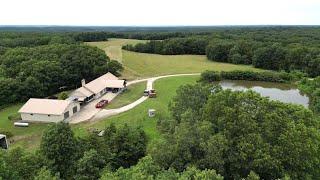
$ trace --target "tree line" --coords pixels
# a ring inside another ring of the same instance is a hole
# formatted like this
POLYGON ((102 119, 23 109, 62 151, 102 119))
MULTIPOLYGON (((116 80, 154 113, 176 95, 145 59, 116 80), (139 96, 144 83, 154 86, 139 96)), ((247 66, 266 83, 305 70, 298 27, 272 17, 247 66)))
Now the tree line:
POLYGON ((201 38, 192 37, 188 38, 174 38, 168 39, 161 41, 152 41, 145 43, 139 43, 135 46, 131 45, 126 45, 122 47, 122 49, 144 53, 151 53, 167 55, 188 54, 205 54, 205 48, 208 44, 208 40, 204 38, 201 38))
POLYGON ((188 37, 172 38, 166 39, 162 41, 152 41, 145 43, 140 43, 133 46, 131 45, 123 46, 123 49, 137 52, 163 54, 165 55, 188 54, 206 55, 209 60, 238 64, 247 64, 259 68, 279 71, 283 70, 288 72, 297 70, 306 73, 312 77, 320 76, 320 71, 317 70, 320 68, 320 33, 319 28, 296 27, 286 28, 272 28, 229 28, 214 30, 209 34, 186 36, 188 37))
POLYGON ((263 44, 253 45, 256 43, 250 43, 241 41, 237 43, 226 42, 222 42, 212 43, 206 47, 206 54, 209 60, 232 63, 237 64, 251 64, 255 67, 265 69, 278 71, 283 70, 288 72, 298 70, 307 74, 312 77, 318 76, 320 75, 320 71, 317 70, 320 68, 320 48, 311 47, 307 47, 300 45, 293 45, 290 47, 285 47, 281 44, 277 43, 261 45, 263 44))
POLYGON ((220 71, 222 72, 214 71, 206 71, 202 73, 201 74, 200 82, 211 82, 223 80, 238 80, 257 81, 273 82, 282 83, 290 83, 290 82, 302 79, 304 76, 304 74, 297 72, 293 73, 279 72, 261 71, 263 72, 245 71, 236 70, 232 71, 220 71))

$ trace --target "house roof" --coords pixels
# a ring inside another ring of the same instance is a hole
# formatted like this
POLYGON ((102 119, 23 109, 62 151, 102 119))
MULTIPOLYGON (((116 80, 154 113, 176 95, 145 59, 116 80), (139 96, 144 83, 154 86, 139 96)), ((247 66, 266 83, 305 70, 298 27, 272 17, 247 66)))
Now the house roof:
POLYGON ((59 115, 63 114, 71 102, 72 101, 65 100, 45 99, 41 99, 31 98, 25 103, 19 111, 19 113, 25 113, 42 114, 59 115))
POLYGON ((71 95, 79 98, 82 97, 88 97, 94 94, 96 94, 102 91, 103 89, 108 88, 123 88, 124 86, 124 80, 118 80, 118 77, 117 77, 111 73, 107 72, 109 73, 107 73, 88 83, 74 91, 71 95))
POLYGON ((71 96, 82 97, 88 97, 94 94, 93 92, 88 89, 84 87, 81 87, 79 88, 71 94, 71 96))
POLYGON ((125 81, 123 80, 108 80, 107 83, 107 87, 110 88, 123 88, 124 86, 125 81))
POLYGON ((118 80, 118 78, 111 73, 107 72, 109 73, 107 73, 92 81, 87 84, 86 83, 84 87, 93 92, 96 94, 98 93, 107 87, 107 81, 112 80, 118 80))

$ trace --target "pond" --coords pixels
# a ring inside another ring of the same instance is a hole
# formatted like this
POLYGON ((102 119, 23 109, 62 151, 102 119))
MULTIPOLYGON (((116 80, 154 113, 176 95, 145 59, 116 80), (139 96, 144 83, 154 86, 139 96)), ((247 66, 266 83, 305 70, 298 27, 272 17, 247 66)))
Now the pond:
POLYGON ((261 96, 268 97, 272 100, 278 100, 285 103, 290 103, 302 105, 308 108, 309 100, 308 96, 299 91, 299 90, 295 85, 279 83, 265 82, 256 81, 228 80, 224 80, 219 82, 219 85, 221 85, 223 89, 240 90, 246 90, 250 89, 261 94, 261 96))

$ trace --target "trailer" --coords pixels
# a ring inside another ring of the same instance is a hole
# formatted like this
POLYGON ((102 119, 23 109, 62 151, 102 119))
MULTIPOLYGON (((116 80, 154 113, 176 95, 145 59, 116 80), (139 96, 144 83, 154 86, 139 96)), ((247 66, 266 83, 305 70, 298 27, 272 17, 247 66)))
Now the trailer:
POLYGON ((4 149, 8 149, 9 147, 8 148, 8 144, 7 140, 6 135, 0 134, 0 148, 4 149))
POLYGON ((21 127, 28 127, 29 125, 29 123, 23 122, 16 122, 15 121, 14 126, 21 127))

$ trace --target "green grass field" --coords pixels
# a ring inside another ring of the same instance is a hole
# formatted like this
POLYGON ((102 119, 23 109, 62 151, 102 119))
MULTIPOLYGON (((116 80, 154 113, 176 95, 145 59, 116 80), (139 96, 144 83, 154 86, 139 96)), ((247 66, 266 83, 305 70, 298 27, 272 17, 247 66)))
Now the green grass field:
POLYGON ((11 133, 15 136, 9 140, 12 141, 11 145, 9 146, 13 147, 18 146, 18 145, 23 147, 27 149, 33 149, 36 147, 38 147, 40 142, 41 136, 44 130, 48 125, 49 124, 37 123, 33 123, 28 127, 16 127, 13 125, 14 121, 9 120, 8 117, 10 115, 16 114, 22 105, 20 104, 16 104, 18 105, 13 105, 7 108, 0 110, 0 132, 9 132, 11 133))
POLYGON ((111 102, 111 103, 106 106, 106 109, 112 109, 121 107, 129 104, 140 98, 143 94, 144 89, 145 91, 146 85, 146 81, 145 81, 134 84, 133 84, 127 87, 127 90, 126 90, 120 94, 114 99, 111 102))
POLYGON ((117 60, 121 62, 122 60, 122 52, 121 47, 124 45, 130 44, 134 45, 138 43, 148 42, 146 40, 142 40, 126 39, 117 39, 111 38, 107 41, 97 42, 86 42, 86 44, 90 45, 95 46, 105 51, 108 56, 113 60, 117 60))
POLYGON ((160 137, 160 135, 156 128, 156 123, 158 118, 165 118, 169 116, 168 105, 172 98, 175 96, 177 88, 182 85, 189 84, 194 84, 199 78, 199 76, 183 76, 179 77, 173 77, 161 79, 155 81, 155 88, 157 91, 157 98, 153 99, 149 99, 144 102, 133 109, 121 114, 114 116, 108 118, 100 121, 95 122, 91 122, 79 124, 73 127, 75 133, 79 136, 83 136, 87 134, 87 130, 91 128, 97 128, 101 130, 111 123, 113 123, 117 126, 122 125, 126 123, 132 126, 141 126, 144 130, 151 141, 160 137), (148 117, 148 109, 156 109, 156 117, 152 118, 148 117))
POLYGON ((125 69, 122 74, 124 78, 129 79, 133 79, 145 77, 152 77, 160 75, 174 74, 181 73, 198 73, 202 72, 206 70, 226 71, 237 70, 252 70, 256 71, 260 70, 252 67, 253 66, 243 65, 239 65, 210 61, 203 55, 163 55, 153 54, 139 53, 121 50, 121 46, 127 44, 134 44, 146 41, 127 39, 110 39, 109 41, 101 42, 91 42, 87 44, 103 49, 106 53, 112 59, 116 59, 124 65, 125 69))

